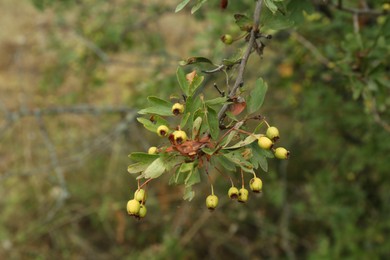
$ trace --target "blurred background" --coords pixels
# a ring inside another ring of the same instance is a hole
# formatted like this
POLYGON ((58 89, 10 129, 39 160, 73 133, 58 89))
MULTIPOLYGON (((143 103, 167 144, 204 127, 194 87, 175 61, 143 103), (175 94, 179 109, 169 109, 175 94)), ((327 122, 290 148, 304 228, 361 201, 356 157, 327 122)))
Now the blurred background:
MULTIPOLYGON (((169 173, 148 186, 148 216, 140 222, 128 216, 124 207, 136 188, 136 177, 127 173, 129 152, 144 151, 160 141, 135 120, 137 110, 145 105, 147 96, 154 95, 167 99, 172 94, 180 94, 175 74, 179 61, 192 56, 205 56, 217 62, 234 54, 236 49, 245 46, 244 41, 226 47, 219 39, 223 34, 241 35, 233 19, 234 12, 252 14, 254 4, 252 0, 231 1, 227 9, 222 12, 217 1, 209 1, 194 15, 190 15, 190 7, 175 15, 174 10, 179 1, 97 0, 21 0, 1 0, 0 8, 0 259, 319 259, 384 259, 389 256, 390 212, 390 114, 388 108, 390 104, 390 28, 389 15, 382 12, 387 1, 344 1, 347 8, 369 8, 376 11, 361 15, 322 1, 290 1, 295 8, 303 8, 298 25, 286 30, 265 32, 273 35, 272 40, 266 40, 263 57, 253 55, 247 67, 245 82, 249 87, 259 76, 269 83, 269 88, 261 114, 281 130, 281 144, 289 149, 293 156, 286 162, 270 160, 269 173, 258 172, 264 183, 263 192, 260 196, 251 195, 247 204, 232 203, 227 196, 228 182, 220 180, 215 184, 221 205, 213 212, 207 211, 204 201, 209 192, 209 185, 203 182, 195 186, 196 198, 190 202, 182 200, 182 188, 168 185, 169 173)), ((224 74, 206 75, 205 90, 215 82, 223 85, 224 74)))

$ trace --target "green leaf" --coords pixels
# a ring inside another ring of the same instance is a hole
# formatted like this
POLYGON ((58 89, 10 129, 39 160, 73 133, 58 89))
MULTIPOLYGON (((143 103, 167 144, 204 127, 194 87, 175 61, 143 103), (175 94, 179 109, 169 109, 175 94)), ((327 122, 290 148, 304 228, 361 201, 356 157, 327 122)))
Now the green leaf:
POLYGON ((294 25, 294 22, 290 20, 288 16, 283 15, 279 12, 273 14, 268 8, 264 8, 262 11, 260 18, 260 23, 262 30, 262 31, 269 30, 279 30, 291 27, 294 25))
POLYGON ((193 95, 195 92, 201 85, 204 79, 204 76, 199 76, 197 73, 189 86, 189 95, 193 95))
POLYGON ((242 31, 250 32, 251 30, 253 25, 253 21, 246 16, 247 15, 239 14, 234 14, 235 22, 239 27, 242 31))
POLYGON ((149 165, 149 163, 139 162, 132 164, 128 166, 128 169, 127 169, 130 174, 133 174, 143 172, 149 165))
POLYGON ((140 162, 149 163, 153 161, 160 156, 156 154, 151 154, 140 152, 132 152, 128 157, 132 160, 140 162))
POLYGON ((185 73, 183 69, 179 66, 177 69, 176 76, 177 74, 177 79, 182 90, 185 95, 189 96, 189 82, 187 81, 185 73))
POLYGON ((245 159, 241 154, 242 151, 240 150, 238 150, 222 155, 232 162, 239 166, 243 171, 247 172, 254 173, 254 168, 252 164, 246 160, 245 159))
POLYGON ((197 117, 194 121, 193 123, 192 132, 192 139, 194 139, 199 135, 199 131, 201 127, 202 122, 202 118, 201 117, 197 117))
POLYGON ((265 4, 272 13, 276 13, 278 9, 278 8, 275 4, 273 0, 264 0, 264 2, 265 4))
POLYGON ((189 187, 186 187, 184 192, 183 199, 186 200, 190 201, 194 198, 195 194, 196 193, 192 190, 192 186, 187 186, 189 187))
POLYGON ((290 0, 290 1, 287 6, 289 13, 290 20, 293 21, 295 25, 299 24, 304 22, 304 12, 308 14, 312 13, 314 10, 313 3, 309 0, 290 0))
POLYGON ((156 178, 162 175, 165 170, 165 164, 162 158, 158 158, 152 162, 146 169, 143 174, 145 178, 156 178))
POLYGON ((254 89, 251 92, 247 100, 247 108, 249 113, 253 113, 257 111, 262 105, 264 101, 265 95, 267 91, 268 87, 267 83, 261 78, 259 78, 256 82, 254 89))
POLYGON ((227 102, 227 97, 219 97, 214 99, 208 100, 207 101, 206 99, 205 104, 209 106, 219 105, 223 104, 227 102))
POLYGON ((195 3, 195 7, 194 5, 191 10, 191 14, 193 14, 198 10, 199 10, 204 3, 208 1, 206 0, 198 0, 196 4, 195 3))
POLYGON ((187 177, 184 182, 186 186, 187 187, 188 187, 200 182, 200 176, 198 168, 194 167, 191 172, 190 171, 187 177))
POLYGON ((176 13, 182 10, 190 1, 191 0, 184 0, 179 4, 178 4, 175 10, 175 14, 176 13))
POLYGON ((164 116, 168 116, 172 115, 171 107, 168 108, 159 106, 153 106, 155 107, 150 107, 143 109, 138 112, 140 114, 154 114, 164 116))
POLYGON ((181 164, 181 165, 179 169, 180 172, 188 172, 193 170, 194 166, 194 162, 189 162, 191 163, 185 163, 181 164))
POLYGON ((207 123, 209 127, 211 137, 216 140, 218 138, 220 130, 219 127, 219 122, 217 112, 213 109, 209 107, 207 107, 207 123))
POLYGON ((236 165, 225 157, 223 156, 214 156, 211 158, 212 164, 210 165, 218 165, 218 164, 222 166, 223 168, 229 172, 234 172, 236 169, 236 165))
POLYGON ((267 159, 263 152, 264 150, 259 147, 257 143, 252 143, 250 147, 252 148, 252 155, 251 161, 255 168, 257 169, 259 165, 261 167, 263 171, 267 172, 268 170, 268 164, 267 159))
POLYGON ((138 120, 137 121, 141 123, 146 129, 152 132, 156 133, 158 127, 159 126, 155 124, 148 119, 140 117, 136 119, 138 120))
POLYGON ((241 147, 246 146, 252 143, 257 140, 260 136, 261 135, 250 135, 248 136, 243 140, 237 143, 232 146, 223 148, 224 149, 236 149, 241 147))
POLYGON ((203 57, 191 57, 179 62, 180 65, 183 66, 189 65, 191 64, 202 63, 206 63, 213 64, 214 65, 212 61, 210 59, 203 57))
POLYGON ((172 103, 163 99, 153 96, 149 96, 147 99, 150 104, 154 106, 165 107, 170 108, 172 107, 172 103))
POLYGON ((185 128, 186 125, 191 114, 192 113, 187 112, 189 113, 184 113, 180 123, 180 127, 181 129, 185 128))

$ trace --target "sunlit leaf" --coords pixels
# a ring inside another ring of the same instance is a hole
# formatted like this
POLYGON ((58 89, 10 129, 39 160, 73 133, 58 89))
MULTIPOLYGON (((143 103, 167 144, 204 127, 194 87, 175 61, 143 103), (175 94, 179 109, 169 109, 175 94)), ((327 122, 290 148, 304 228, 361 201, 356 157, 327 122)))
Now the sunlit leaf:
POLYGON ((165 164, 162 158, 158 158, 152 162, 146 169, 144 172, 144 177, 147 178, 156 178, 162 175, 165 170, 165 164))
POLYGON ((267 83, 261 78, 259 78, 256 82, 254 89, 251 92, 248 98, 247 103, 248 111, 249 113, 253 113, 257 111, 262 106, 268 87, 267 83))
POLYGON ((182 10, 190 1, 191 0, 184 0, 179 4, 178 4, 175 10, 176 13, 182 10))

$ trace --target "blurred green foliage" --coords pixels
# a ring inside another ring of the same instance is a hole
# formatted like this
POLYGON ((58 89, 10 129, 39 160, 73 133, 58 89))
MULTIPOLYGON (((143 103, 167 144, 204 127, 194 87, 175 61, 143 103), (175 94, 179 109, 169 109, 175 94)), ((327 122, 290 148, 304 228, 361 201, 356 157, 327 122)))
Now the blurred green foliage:
MULTIPOLYGON (((126 172, 129 152, 143 150, 158 140, 135 121, 131 121, 118 133, 112 128, 124 115, 92 118, 88 116, 79 121, 65 117, 55 116, 46 121, 64 168, 69 197, 58 210, 54 210, 60 190, 51 167, 40 167, 50 160, 48 153, 31 135, 38 131, 30 120, 2 137, 1 154, 12 154, 13 158, 4 171, 14 173, 1 180, 0 259, 68 259, 73 258, 120 259, 266 259, 384 259, 388 256, 390 224, 390 160, 390 114, 388 108, 390 104, 390 15, 357 15, 337 8, 337 1, 290 1, 285 5, 295 23, 291 29, 276 31, 269 29, 263 32, 274 36, 268 40, 262 57, 252 56, 245 75, 245 84, 249 89, 260 75, 267 81, 269 88, 261 113, 280 127, 283 143, 293 154, 288 162, 271 162, 268 173, 260 173, 264 183, 261 196, 252 196, 246 204, 230 203, 226 194, 229 183, 217 182, 215 189, 220 198, 220 207, 210 214, 203 204, 209 188, 201 183, 195 186, 196 196, 192 202, 183 201, 181 188, 168 185, 169 176, 149 186, 148 217, 139 223, 126 215, 125 206, 136 186, 135 179, 126 172), (29 146, 34 151, 31 165, 24 163, 29 146), (73 155, 82 161, 71 161, 73 155), (79 153, 84 147, 91 148, 79 153)), ((44 15, 55 17, 44 33, 49 42, 44 52, 50 53, 50 62, 43 64, 38 95, 52 98, 56 104, 74 105, 79 103, 125 105, 132 107, 145 106, 147 96, 153 94, 165 98, 179 91, 175 74, 177 62, 192 56, 205 56, 217 62, 235 55, 237 48, 244 47, 244 42, 226 46, 218 39, 226 32, 238 37, 240 32, 234 22, 233 13, 253 14, 253 1, 230 1, 227 9, 221 12, 218 1, 209 1, 191 17, 188 7, 174 15, 178 1, 87 1, 67 1, 31 0, 44 15), (130 94, 120 94, 120 102, 106 94, 113 88, 129 89, 130 94), (110 74, 112 64, 122 64, 126 69, 110 74), (182 37, 180 41, 174 41, 175 30, 182 37), (163 22, 172 27, 160 28, 157 23, 163 22), (73 85, 72 91, 64 96, 63 91, 73 85), (133 77, 121 79, 128 74, 133 77)), ((214 93, 211 84, 224 82, 224 74, 205 77, 204 93, 214 93)), ((381 13, 384 1, 367 1, 370 8, 381 13)), ((360 8, 355 1, 343 1, 346 8, 360 8)))

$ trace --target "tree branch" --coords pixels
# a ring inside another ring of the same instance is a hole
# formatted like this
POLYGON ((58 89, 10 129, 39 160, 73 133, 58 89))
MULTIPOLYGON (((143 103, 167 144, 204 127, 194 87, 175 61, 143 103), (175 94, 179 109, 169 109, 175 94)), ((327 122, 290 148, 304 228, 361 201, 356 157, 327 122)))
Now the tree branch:
MULTIPOLYGON (((237 91, 242 84, 243 80, 243 77, 248 59, 252 52, 252 49, 254 45, 256 38, 256 32, 258 29, 260 22, 260 14, 262 6, 262 0, 257 0, 253 18, 254 20, 253 26, 251 32, 248 44, 248 46, 242 58, 241 62, 239 66, 239 70, 235 83, 233 87, 229 93, 228 98, 232 98, 235 97, 237 91)), ((229 105, 225 104, 221 109, 218 114, 218 117, 219 121, 223 120, 229 105)))

